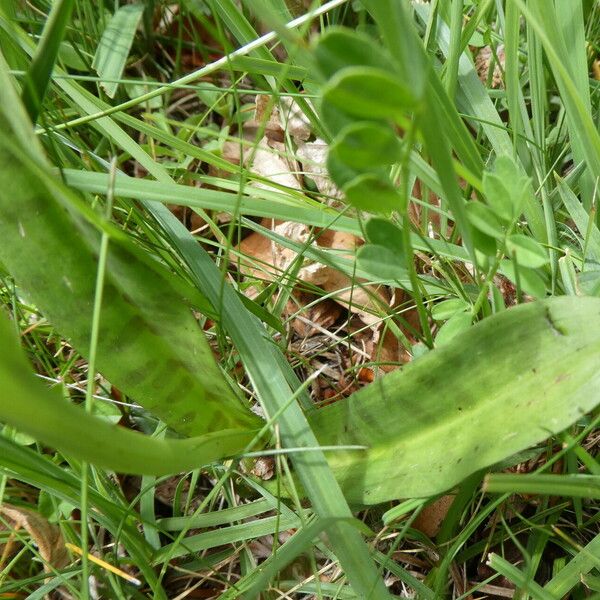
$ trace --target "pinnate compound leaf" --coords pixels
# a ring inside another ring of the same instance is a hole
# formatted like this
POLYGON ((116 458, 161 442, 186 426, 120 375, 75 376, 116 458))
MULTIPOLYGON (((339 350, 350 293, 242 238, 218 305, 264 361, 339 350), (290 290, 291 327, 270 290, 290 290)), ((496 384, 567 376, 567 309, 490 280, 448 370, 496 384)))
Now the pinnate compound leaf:
POLYGON ((309 420, 321 444, 363 444, 369 450, 328 453, 328 460, 350 502, 369 504, 400 498, 431 496, 448 490, 472 473, 490 466, 563 430, 600 403, 600 373, 596 367, 600 358, 600 298, 564 297, 524 304, 489 317, 455 337, 451 342, 426 354, 398 371, 386 375, 350 397, 318 411, 309 420))

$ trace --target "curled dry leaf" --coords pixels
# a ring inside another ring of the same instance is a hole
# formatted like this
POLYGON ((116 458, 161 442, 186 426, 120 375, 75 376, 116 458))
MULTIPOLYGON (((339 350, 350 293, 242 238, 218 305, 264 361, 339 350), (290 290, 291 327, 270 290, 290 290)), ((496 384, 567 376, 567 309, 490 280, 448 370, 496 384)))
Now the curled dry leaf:
POLYGON ((498 45, 495 58, 491 46, 485 46, 480 49, 475 58, 475 65, 479 78, 485 84, 487 84, 491 66, 494 65, 494 69, 491 78, 491 88, 502 88, 504 84, 503 78, 503 74, 505 62, 505 53, 503 45, 498 45))
POLYGON ((275 471, 275 461, 273 457, 265 456, 257 459, 251 471, 252 474, 259 478, 263 480, 268 480, 273 478, 275 471))
POLYGON ((444 495, 426 506, 422 510, 413 522, 412 526, 426 535, 431 538, 435 537, 439 531, 444 520, 455 498, 455 495, 444 495))
POLYGON ((315 141, 298 144, 296 154, 302 165, 304 174, 312 179, 320 193, 323 194, 326 200, 328 205, 337 205, 343 197, 343 193, 333 182, 329 176, 326 164, 328 151, 328 144, 323 140, 318 137, 315 141))
MULTIPOLYGON (((60 528, 56 525, 52 524, 38 513, 32 510, 3 503, 0 507, 0 515, 12 530, 24 529, 38 548, 40 555, 44 562, 44 572, 50 572, 54 569, 62 569, 69 561, 69 557, 60 528)), ((12 540, 2 546, 2 554, 3 560, 14 551, 14 541, 12 540)))

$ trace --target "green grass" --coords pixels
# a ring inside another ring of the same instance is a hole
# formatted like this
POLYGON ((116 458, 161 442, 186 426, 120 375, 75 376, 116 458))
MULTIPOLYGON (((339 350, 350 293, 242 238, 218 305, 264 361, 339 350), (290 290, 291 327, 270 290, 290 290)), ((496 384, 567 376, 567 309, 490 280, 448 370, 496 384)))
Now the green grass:
POLYGON ((593 77, 600 31, 600 7, 590 0, 429 1, 183 0, 140 3, 36 0, 0 6, 0 501, 0 598, 178 598, 480 598, 591 598, 600 595, 599 488, 600 225, 596 208, 600 167, 598 83, 593 77), (333 320, 304 336, 298 330, 343 294, 333 320), (261 233, 277 254, 250 255, 242 241, 261 233), (326 243, 333 236, 358 236, 365 244, 349 250, 326 243), (267 481, 252 474, 258 457, 269 457, 274 477, 267 481), (488 72, 478 74, 473 61, 482 46, 491 57, 488 72), (302 134, 285 115, 292 99, 303 119, 302 134), (271 225, 281 221, 304 226, 296 239, 271 225), (315 140, 331 149, 325 164, 310 154, 315 140), (446 492, 454 502, 439 518, 433 514, 446 492), (269 167, 263 168, 265 134, 272 135, 269 167), (336 287, 306 273, 338 274, 336 287), (273 134, 270 111, 282 114, 282 129, 273 134), (281 184, 281 170, 298 176, 293 186, 281 184), (14 509, 30 517, 26 527, 14 520, 14 509), (265 101, 263 117, 254 118, 255 105, 265 101), (389 358, 389 339, 400 349, 389 358))

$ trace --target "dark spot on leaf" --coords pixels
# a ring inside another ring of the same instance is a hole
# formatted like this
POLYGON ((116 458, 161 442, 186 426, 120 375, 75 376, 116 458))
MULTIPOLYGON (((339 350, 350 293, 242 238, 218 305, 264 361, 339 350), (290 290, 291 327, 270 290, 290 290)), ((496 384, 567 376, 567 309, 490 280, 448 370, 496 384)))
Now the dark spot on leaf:
POLYGON ((196 416, 196 412, 189 412, 185 413, 181 418, 182 423, 188 423, 192 421, 196 416))

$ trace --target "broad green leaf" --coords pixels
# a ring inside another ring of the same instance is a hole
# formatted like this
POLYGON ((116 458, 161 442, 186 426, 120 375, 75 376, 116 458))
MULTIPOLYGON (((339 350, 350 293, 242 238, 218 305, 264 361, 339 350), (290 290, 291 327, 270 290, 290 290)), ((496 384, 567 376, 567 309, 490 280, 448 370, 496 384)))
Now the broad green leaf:
POLYGON ((388 374, 349 398, 317 411, 309 420, 321 444, 365 444, 369 449, 361 452, 337 452, 328 454, 328 460, 348 499, 352 502, 370 504, 398 498, 427 497, 448 490, 472 473, 490 466, 563 430, 600 403, 600 375, 597 366, 600 355, 600 299, 564 297, 520 305, 487 318, 459 335, 446 346, 433 350, 398 371, 388 374))
POLYGON ((96 52, 92 65, 101 79, 100 84, 109 98, 114 98, 119 83, 113 81, 121 78, 131 49, 134 37, 144 9, 144 4, 129 4, 119 8, 111 18, 104 31, 96 52))
POLYGON ((388 213, 398 209, 401 201, 400 195, 389 179, 372 174, 360 175, 349 182, 343 189, 347 201, 354 206, 362 210, 379 213, 388 213))
POLYGON ((541 267, 548 263, 548 257, 544 248, 533 238, 520 234, 515 234, 508 237, 506 241, 507 254, 511 257, 515 254, 518 264, 530 268, 536 268, 541 267))
POLYGON ((483 190, 487 203, 500 219, 507 222, 520 215, 530 192, 530 179, 524 176, 512 159, 507 156, 501 156, 496 160, 493 172, 485 171, 483 178, 483 190))
POLYGON ((357 262, 360 269, 377 279, 386 281, 391 280, 405 279, 407 276, 407 270, 404 256, 394 252, 386 247, 371 244, 367 244, 358 249, 357 254, 357 262))
POLYGON ((35 379, 14 335, 14 329, 4 316, 0 314, 0 374, 2 382, 0 389, 0 420, 32 436, 37 440, 75 457, 109 469, 124 473, 163 475, 191 470, 242 451, 252 440, 257 431, 226 430, 186 439, 164 439, 152 438, 110 423, 106 419, 94 416, 64 399, 58 388, 48 390, 40 381, 35 379))
POLYGON ((333 27, 320 36, 314 50, 314 56, 319 70, 326 80, 331 78, 339 71, 349 66, 361 65, 385 70, 394 73, 394 63, 391 57, 382 45, 377 43, 370 37, 362 33, 341 27, 333 27))
POLYGON ((370 67, 355 66, 344 68, 331 78, 323 90, 323 98, 337 108, 349 115, 362 119, 385 119, 396 120, 411 110, 417 107, 418 103, 410 88, 395 76, 381 69, 370 67))
POLYGON ((488 206, 476 201, 471 201, 466 205, 466 210, 469 220, 474 227, 484 234, 493 238, 499 239, 503 239, 506 233, 504 225, 497 216, 488 206))
MULTIPOLYGON (((257 418, 240 404, 217 367, 209 347, 185 300, 177 291, 175 277, 154 261, 144 257, 118 229, 109 227, 111 233, 98 348, 98 368, 111 382, 182 434, 193 435, 228 428, 256 428, 257 418)), ((98 219, 46 166, 35 144, 27 144, 25 123, 11 111, 12 124, 1 111, 19 105, 8 81, 0 85, 9 102, 0 108, 0 234, 0 260, 22 290, 35 303, 54 326, 84 355, 88 352, 97 265, 97 251, 100 233, 81 217, 87 211, 87 219, 98 219)))
POLYGON ((472 323, 472 315, 464 312, 459 312, 450 317, 440 329, 435 338, 435 342, 436 348, 446 345, 452 341, 456 336, 470 327, 472 323))

